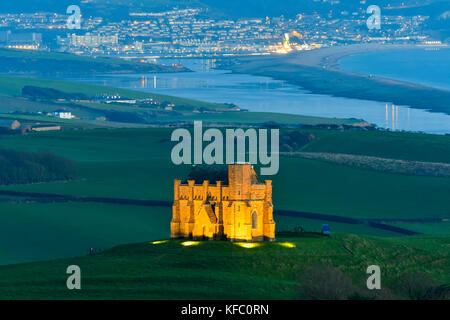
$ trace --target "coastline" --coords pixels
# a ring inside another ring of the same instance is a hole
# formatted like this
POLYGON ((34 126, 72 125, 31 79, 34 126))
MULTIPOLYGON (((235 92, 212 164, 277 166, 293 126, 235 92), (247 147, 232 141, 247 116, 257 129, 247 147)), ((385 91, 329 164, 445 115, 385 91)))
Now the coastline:
MULTIPOLYGON (((359 45, 355 45, 343 46, 324 48, 316 50, 296 52, 286 56, 286 62, 290 64, 324 68, 335 71, 340 71, 344 72, 346 71, 339 68, 339 60, 345 57, 354 55, 380 51, 403 50, 422 50, 425 48, 435 48, 421 45, 401 45, 373 44, 359 45)), ((444 45, 440 48, 450 48, 450 46, 444 45)))
MULTIPOLYGON (((341 70, 337 68, 339 59, 347 56, 362 53, 386 50, 402 50, 432 48, 431 46, 371 44, 367 45, 356 45, 326 48, 316 50, 296 52, 285 55, 275 55, 263 57, 250 57, 231 59, 223 63, 220 68, 230 70, 234 73, 244 73, 269 77, 279 80, 283 80, 291 84, 299 86, 315 94, 322 94, 346 98, 376 101, 426 110, 432 112, 450 114, 450 91, 426 86, 419 84, 381 77, 341 70)), ((443 49, 450 46, 442 46, 443 49)))

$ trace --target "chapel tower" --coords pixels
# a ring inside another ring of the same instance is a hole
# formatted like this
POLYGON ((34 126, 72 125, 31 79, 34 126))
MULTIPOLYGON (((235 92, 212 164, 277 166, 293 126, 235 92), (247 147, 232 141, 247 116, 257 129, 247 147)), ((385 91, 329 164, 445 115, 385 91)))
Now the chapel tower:
POLYGON ((273 219, 272 188, 271 180, 261 183, 254 170, 250 164, 233 164, 228 166, 228 181, 216 181, 212 184, 207 180, 199 181, 189 180, 185 183, 175 179, 174 190, 173 216, 171 223, 171 238, 185 238, 239 241, 252 241, 275 240, 275 223, 273 219))

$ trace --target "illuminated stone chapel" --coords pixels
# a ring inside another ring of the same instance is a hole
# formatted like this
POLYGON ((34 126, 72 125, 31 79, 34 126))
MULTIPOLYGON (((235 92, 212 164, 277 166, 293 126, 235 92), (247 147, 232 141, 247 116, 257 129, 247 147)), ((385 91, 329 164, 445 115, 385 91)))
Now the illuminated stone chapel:
POLYGON ((275 241, 275 223, 273 217, 272 190, 272 180, 261 183, 251 164, 233 164, 228 166, 228 181, 216 181, 214 185, 204 179, 202 184, 196 184, 196 180, 187 180, 186 184, 179 180, 175 180, 174 189, 173 217, 171 223, 171 238, 184 238, 239 241, 275 241))

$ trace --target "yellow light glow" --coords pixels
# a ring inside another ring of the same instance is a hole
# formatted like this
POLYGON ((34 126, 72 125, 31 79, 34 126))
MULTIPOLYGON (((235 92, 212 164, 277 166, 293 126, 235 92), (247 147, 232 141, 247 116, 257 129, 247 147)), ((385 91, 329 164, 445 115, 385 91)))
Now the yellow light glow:
POLYGON ((295 244, 288 242, 287 242, 278 243, 282 246, 288 248, 295 248, 296 246, 295 244))
POLYGON ((260 244, 256 243, 236 243, 236 245, 244 248, 251 249, 249 248, 254 248, 260 246, 260 244))
POLYGON ((192 246, 200 244, 198 243, 200 242, 192 241, 185 241, 187 242, 182 242, 181 245, 186 246, 192 246))
POLYGON ((169 241, 167 240, 162 240, 160 241, 155 241, 150 243, 154 245, 166 243, 169 241))

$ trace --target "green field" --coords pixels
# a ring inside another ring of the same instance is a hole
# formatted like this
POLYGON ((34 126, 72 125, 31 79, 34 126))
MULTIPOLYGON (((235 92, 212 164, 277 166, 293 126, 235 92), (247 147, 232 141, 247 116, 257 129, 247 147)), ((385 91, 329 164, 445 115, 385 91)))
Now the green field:
POLYGON ((294 125, 341 124, 354 124, 362 121, 355 119, 346 119, 315 117, 308 116, 258 112, 238 112, 230 110, 231 106, 227 104, 212 103, 158 94, 148 93, 99 85, 57 80, 19 77, 0 75, 0 118, 15 119, 30 123, 43 122, 57 123, 65 127, 91 128, 96 127, 131 127, 148 126, 148 124, 158 124, 188 122, 196 120, 202 120, 209 123, 228 123, 261 124, 269 122, 274 123, 294 125), (169 102, 174 103, 176 112, 170 112, 155 109, 155 107, 142 107, 130 104, 106 104, 98 102, 79 102, 73 103, 53 101, 32 101, 22 97, 22 90, 24 86, 31 86, 55 89, 65 93, 81 93, 89 97, 93 97, 98 94, 116 94, 131 99, 144 99, 151 98, 160 102, 169 102), (138 116, 143 119, 145 123, 129 122, 96 121, 96 119, 111 111, 124 113, 125 115, 138 116), (40 115, 36 112, 48 112, 55 111, 62 108, 72 112, 78 119, 64 120, 40 115), (215 113, 201 113, 193 112, 203 108, 215 113))
POLYGON ((403 228, 407 229, 426 234, 448 234, 450 231, 450 223, 447 219, 447 221, 439 223, 402 223, 390 224, 392 225, 403 228))
POLYGON ((89 252, 89 248, 106 249, 120 244, 152 239, 168 237, 171 214, 169 208, 160 208, 92 203, 0 203, 1 236, 0 249, 0 265, 13 263, 51 259, 57 257, 70 257, 80 255, 84 255, 89 252))
MULTIPOLYGON (((392 231, 377 229, 364 224, 351 224, 332 221, 313 219, 295 217, 279 215, 276 216, 276 229, 281 232, 288 231, 292 232, 295 227, 300 227, 309 232, 321 232, 323 224, 328 224, 331 226, 334 233, 349 233, 357 235, 363 235, 383 237, 402 237, 402 235, 392 231)), ((401 227, 408 229, 407 227, 402 225, 401 227)), ((447 232, 440 232, 444 234, 447 232)), ((439 232, 434 234, 440 234, 439 232)))
POLYGON ((227 108, 227 106, 223 104, 219 104, 204 102, 196 100, 181 98, 158 94, 150 94, 142 92, 130 90, 98 85, 67 81, 55 80, 49 79, 29 78, 13 76, 0 75, 0 94, 11 96, 22 96, 22 88, 25 86, 32 86, 56 89, 67 93, 82 93, 88 96, 94 96, 101 93, 110 94, 117 94, 132 99, 139 99, 151 97, 158 100, 163 101, 167 100, 177 104, 195 107, 214 107, 227 108))
MULTIPOLYGON (((164 128, 145 129, 96 130, 90 131, 69 131, 54 133, 45 133, 6 137, 0 137, 1 146, 32 151, 45 149, 74 160, 80 163, 81 179, 70 183, 55 183, 10 187, 16 190, 72 194, 86 196, 105 196, 138 199, 161 200, 171 200, 171 188, 173 179, 185 175, 189 170, 189 165, 175 166, 171 163, 170 154, 173 144, 167 141, 170 137, 172 130, 164 128)), ((282 209, 299 210, 321 213, 331 213, 357 217, 419 217, 424 215, 424 210, 430 218, 449 214, 445 196, 449 191, 449 178, 442 178, 392 174, 342 166, 315 160, 282 157, 278 175, 271 177, 279 186, 273 191, 277 198, 277 206, 282 209), (300 196, 292 196, 292 190, 298 192, 300 196), (369 201, 375 197, 384 201, 369 201), (328 201, 321 201, 325 197, 328 201)), ((449 137, 416 134, 418 156, 411 155, 412 160, 423 154, 436 154, 436 159, 443 162, 446 153, 433 151, 447 149, 449 137), (436 136, 434 144, 425 145, 421 139, 429 140, 436 136)), ((390 150, 390 143, 373 148, 368 147, 374 155, 385 156, 390 150)), ((334 131, 334 135, 348 137, 347 143, 352 145, 357 132, 351 135, 346 132, 334 131)), ((367 136, 367 145, 374 144, 379 139, 378 135, 390 135, 376 132, 367 136)), ((311 142, 307 149, 315 147, 316 151, 320 150, 323 137, 311 142)))
MULTIPOLYGON (((174 166, 169 158, 173 143, 167 141, 173 129, 165 128, 148 128, 144 129, 104 129, 37 133, 15 136, 0 136, 0 146, 29 151, 48 150, 56 154, 77 161, 79 168, 79 176, 75 181, 9 186, 1 186, 0 190, 8 190, 96 197, 172 201, 173 179, 185 177, 190 169, 190 165, 174 166)), ((450 218, 448 195, 450 191, 450 178, 418 176, 387 173, 339 165, 327 162, 281 156, 279 173, 272 177, 274 188, 273 192, 275 209, 298 211, 363 219, 411 219, 450 218)), ((107 248, 120 243, 144 241, 167 237, 169 233, 170 208, 71 202, 63 203, 24 203, 25 199, 16 196, 18 203, 10 204, 0 201, 0 221, 10 221, 0 224, 0 240, 12 254, 4 254, 4 263, 10 263, 35 260, 39 258, 32 241, 29 250, 24 250, 24 234, 18 223, 14 224, 14 217, 19 215, 30 234, 25 237, 49 237, 48 224, 66 231, 52 238, 77 245, 53 250, 45 250, 53 247, 50 241, 42 242, 42 258, 70 256, 84 252, 90 247, 107 248), (114 233, 97 227, 101 221, 114 233), (107 214, 114 214, 116 218, 109 220, 107 214), (78 223, 72 223, 73 219, 78 219, 78 223)), ((313 131, 316 137, 305 149, 313 149, 318 152, 332 152, 331 147, 339 140, 336 152, 366 152, 376 156, 399 158, 403 156, 409 159, 448 162, 448 149, 450 137, 429 135, 376 132, 313 131), (406 143, 411 153, 405 156, 402 143, 406 143), (391 143, 387 144, 379 143, 384 135, 391 143), (357 137, 366 141, 365 148, 358 148, 361 143, 357 137)), ((358 225, 277 215, 278 230, 290 230, 299 225, 307 231, 319 231, 323 223, 330 223, 333 232, 339 232, 388 237, 400 235, 395 233, 374 228, 364 224, 358 225)), ((398 222, 396 226, 429 234, 450 234, 448 223, 436 223, 431 226, 398 222)))
POLYGON ((336 133, 336 131, 313 132, 319 138, 313 143, 308 145, 302 150, 309 152, 324 152, 363 155, 387 158, 416 161, 433 162, 450 163, 450 140, 449 136, 401 132, 388 132, 370 131, 364 132, 349 131, 336 133))
POLYGON ((178 68, 156 64, 127 61, 122 59, 100 57, 94 58, 65 53, 20 50, 0 48, 0 73, 7 73, 41 75, 68 75, 79 74, 132 73, 167 72, 185 72, 190 70, 184 68, 178 68))
MULTIPOLYGON (((271 243, 263 243, 258 247, 247 249, 228 242, 202 242, 192 246, 182 246, 179 239, 160 244, 144 243, 120 246, 97 255, 26 264, 0 267, 0 299, 288 299, 311 298, 298 286, 304 282, 300 277, 307 267, 330 266, 333 273, 342 272, 351 282, 352 287, 343 293, 343 299, 350 298, 357 292, 359 298, 374 299, 409 299, 408 286, 398 282, 406 273, 414 277, 417 273, 426 274, 429 279, 425 286, 449 285, 450 263, 449 236, 428 236, 419 238, 419 243, 427 242, 428 247, 417 246, 414 236, 405 240, 385 239, 347 235, 335 235, 331 237, 309 234, 292 237, 286 235, 271 243), (374 264, 379 265, 382 271, 382 291, 370 292, 366 289, 367 267, 374 264), (66 285, 66 268, 70 265, 78 265, 81 269, 81 290, 67 290, 66 285)), ((315 287, 339 286, 340 282, 332 282, 333 274, 326 274, 315 287)), ((333 298, 326 289, 323 298, 333 298)))

